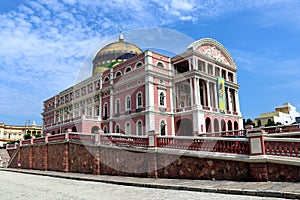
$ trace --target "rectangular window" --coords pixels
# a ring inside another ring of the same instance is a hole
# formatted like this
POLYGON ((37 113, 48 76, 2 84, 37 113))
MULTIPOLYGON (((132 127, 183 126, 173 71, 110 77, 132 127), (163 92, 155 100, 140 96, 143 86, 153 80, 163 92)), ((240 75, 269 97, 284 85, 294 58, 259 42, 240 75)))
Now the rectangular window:
POLYGON ((213 75, 213 65, 209 64, 208 65, 208 74, 213 75))
POLYGON ((198 70, 204 72, 205 72, 205 62, 201 60, 198 60, 198 70))

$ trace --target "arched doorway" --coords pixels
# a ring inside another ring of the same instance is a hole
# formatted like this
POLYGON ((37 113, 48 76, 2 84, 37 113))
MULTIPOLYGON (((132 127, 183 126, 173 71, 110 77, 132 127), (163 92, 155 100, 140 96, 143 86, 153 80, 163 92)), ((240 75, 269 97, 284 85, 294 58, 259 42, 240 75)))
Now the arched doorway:
POLYGON ((96 134, 98 133, 99 129, 99 127, 97 126, 93 126, 91 129, 91 133, 96 134))
POLYGON ((191 120, 189 119, 181 119, 177 121, 176 126, 176 131, 177 129, 176 134, 178 136, 193 136, 193 125, 191 120))
POLYGON ((72 132, 77 132, 77 130, 76 126, 73 126, 72 128, 72 132))
POLYGON ((261 125, 261 120, 259 120, 257 121, 257 125, 259 128, 262 124, 261 125))
POLYGON ((234 130, 232 128, 232 123, 229 119, 228 124, 228 131, 234 130))
POLYGON ((234 125, 234 130, 238 130, 239 129, 238 124, 235 120, 234 125))
POLYGON ((214 119, 214 132, 219 132, 219 123, 218 119, 214 119))
POLYGON ((224 119, 222 119, 221 122, 221 129, 222 131, 226 131, 226 124, 224 119))
POLYGON ((212 132, 211 121, 211 120, 208 116, 205 121, 206 131, 206 133, 212 132))

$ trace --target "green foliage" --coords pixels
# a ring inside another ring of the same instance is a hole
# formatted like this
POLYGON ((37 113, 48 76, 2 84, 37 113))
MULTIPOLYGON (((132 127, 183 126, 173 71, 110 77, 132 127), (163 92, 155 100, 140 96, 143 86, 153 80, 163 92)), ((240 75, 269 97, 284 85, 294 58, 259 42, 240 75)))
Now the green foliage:
POLYGON ((265 127, 274 126, 276 126, 275 122, 272 120, 268 120, 267 124, 265 124, 265 127))
POLYGON ((25 134, 24 137, 25 140, 30 139, 31 139, 31 135, 29 134, 25 134))
POLYGON ((37 138, 41 137, 41 134, 39 133, 34 136, 37 138))
POLYGON ((247 125, 251 125, 255 126, 255 123, 249 118, 248 118, 245 123, 247 125))
POLYGON ((21 141, 19 140, 14 140, 12 141, 8 141, 7 144, 12 144, 19 143, 21 141))

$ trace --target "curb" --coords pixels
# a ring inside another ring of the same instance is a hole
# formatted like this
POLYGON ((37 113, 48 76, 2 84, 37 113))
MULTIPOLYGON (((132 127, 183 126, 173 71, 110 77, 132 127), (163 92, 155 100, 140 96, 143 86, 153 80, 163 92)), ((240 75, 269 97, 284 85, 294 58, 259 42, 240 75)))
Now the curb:
MULTIPOLYGON (((19 173, 35 175, 46 176, 56 178, 61 178, 80 181, 90 181, 103 183, 120 185, 127 186, 142 187, 158 189, 181 190, 197 192, 216 193, 224 194, 239 195, 251 196, 268 197, 278 198, 295 199, 300 199, 300 193, 286 192, 277 191, 271 190, 239 189, 223 188, 203 187, 199 187, 176 185, 166 185, 154 183, 144 183, 136 182, 132 181, 132 182, 121 181, 111 180, 99 179, 99 175, 98 178, 72 176, 70 173, 52 174, 49 170, 47 174, 42 171, 21 170, 4 168, 0 168, 0 171, 3 171, 19 173)), ((58 173, 60 172, 55 172, 58 173)))

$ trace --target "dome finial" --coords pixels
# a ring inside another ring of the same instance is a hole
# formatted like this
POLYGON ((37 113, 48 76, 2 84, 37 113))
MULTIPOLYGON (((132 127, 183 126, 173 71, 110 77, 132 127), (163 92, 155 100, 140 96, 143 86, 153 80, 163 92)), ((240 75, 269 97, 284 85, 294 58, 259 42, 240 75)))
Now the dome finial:
POLYGON ((123 42, 124 40, 124 36, 121 30, 119 30, 120 32, 119 38, 119 42, 123 42))

